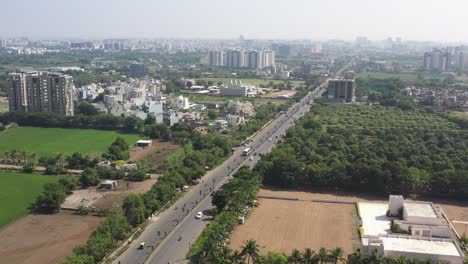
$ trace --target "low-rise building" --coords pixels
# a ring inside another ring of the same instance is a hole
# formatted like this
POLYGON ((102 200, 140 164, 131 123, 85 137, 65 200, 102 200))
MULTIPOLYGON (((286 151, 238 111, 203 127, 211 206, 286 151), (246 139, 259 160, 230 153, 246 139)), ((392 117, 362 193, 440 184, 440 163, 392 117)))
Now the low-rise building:
POLYGON ((112 169, 113 167, 112 168, 112 163, 109 161, 103 161, 99 162, 96 166, 98 169, 112 169))
POLYGON ((369 253, 375 250, 384 255, 389 256, 399 256, 414 257, 423 260, 445 261, 451 263, 459 264, 463 263, 464 255, 453 235, 451 228, 440 207, 429 202, 415 201, 404 200, 402 196, 395 196, 391 195, 389 198, 389 204, 367 203, 358 203, 361 226, 361 248, 363 252, 369 253))
POLYGON ((224 120, 215 120, 214 124, 212 125, 217 129, 226 129, 228 126, 228 121, 224 120))
POLYGON ((138 169, 138 168, 137 164, 133 163, 128 163, 130 164, 125 164, 120 167, 120 170, 124 172, 128 172, 137 171, 138 169))

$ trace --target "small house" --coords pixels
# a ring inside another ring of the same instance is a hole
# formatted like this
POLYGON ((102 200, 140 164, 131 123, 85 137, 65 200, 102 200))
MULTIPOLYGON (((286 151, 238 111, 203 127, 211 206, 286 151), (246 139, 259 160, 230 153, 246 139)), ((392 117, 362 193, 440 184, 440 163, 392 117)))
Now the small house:
POLYGON ((125 164, 120 167, 121 171, 126 172, 130 172, 137 171, 138 169, 137 164, 131 163, 133 164, 125 164))
POLYGON ((96 165, 98 169, 112 169, 112 163, 109 161, 102 161, 100 162, 96 165))
POLYGON ((100 189, 115 190, 117 187, 117 182, 112 180, 105 180, 107 181, 100 182, 98 186, 98 189, 100 189))

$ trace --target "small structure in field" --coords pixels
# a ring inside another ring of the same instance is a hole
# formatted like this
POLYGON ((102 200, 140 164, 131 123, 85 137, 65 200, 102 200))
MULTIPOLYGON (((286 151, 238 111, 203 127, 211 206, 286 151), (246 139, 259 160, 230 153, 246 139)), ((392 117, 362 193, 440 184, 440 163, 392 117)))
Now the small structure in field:
POLYGON ((101 182, 100 182, 98 186, 98 189, 100 189, 115 190, 117 187, 117 182, 112 180, 106 180, 101 182))
POLYGON ((109 161, 102 161, 100 162, 96 165, 98 169, 112 169, 112 163, 109 161))
POLYGON ((137 164, 133 163, 127 163, 129 164, 125 164, 120 167, 120 170, 124 172, 130 172, 137 171, 138 169, 138 168, 137 164))
POLYGON ((141 147, 148 147, 152 146, 152 140, 138 140, 136 144, 136 146, 141 147))

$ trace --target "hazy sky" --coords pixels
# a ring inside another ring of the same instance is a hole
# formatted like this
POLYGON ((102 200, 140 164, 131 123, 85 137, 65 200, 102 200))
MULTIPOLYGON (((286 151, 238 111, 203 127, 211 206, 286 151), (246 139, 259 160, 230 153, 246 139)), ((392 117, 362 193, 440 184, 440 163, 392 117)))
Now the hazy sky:
POLYGON ((372 39, 383 39, 387 37, 400 37, 404 39, 419 40, 457 41, 468 42, 468 0, 280 0, 100 0, 1 0, 0 37, 26 36, 36 38, 71 38, 144 37, 148 38, 163 37, 188 38, 237 38, 241 33, 247 38, 276 38, 327 39, 331 38, 350 39, 362 35, 372 39))

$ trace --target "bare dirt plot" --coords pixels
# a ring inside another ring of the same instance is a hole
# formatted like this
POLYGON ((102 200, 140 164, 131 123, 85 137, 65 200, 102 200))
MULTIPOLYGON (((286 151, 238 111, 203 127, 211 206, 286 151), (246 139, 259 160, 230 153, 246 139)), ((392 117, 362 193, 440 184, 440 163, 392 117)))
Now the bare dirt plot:
POLYGON ((169 142, 164 142, 156 140, 152 140, 152 146, 143 148, 144 147, 136 147, 134 146, 130 148, 130 161, 134 161, 142 159, 146 159, 150 162, 154 163, 158 163, 167 155, 173 152, 182 146, 169 142))
POLYGON ((328 249, 332 249, 336 247, 341 247, 346 255, 353 252, 353 243, 358 239, 355 222, 356 213, 354 205, 346 204, 321 203, 302 201, 294 201, 263 199, 259 199, 260 206, 252 210, 245 223, 236 227, 230 239, 230 246, 234 249, 240 249, 245 240, 252 239, 256 240, 263 254, 273 250, 289 253, 294 249, 298 249, 302 250, 308 247, 314 250, 324 247, 328 249))
POLYGON ((155 184, 158 179, 152 178, 141 182, 118 181, 118 187, 116 191, 108 191, 103 194, 101 198, 92 204, 90 206, 97 208, 104 208, 116 210, 120 210, 124 199, 128 194, 133 193, 143 193, 149 191, 154 184, 155 184))
POLYGON ((124 198, 131 193, 143 193, 151 189, 152 186, 156 183, 157 179, 155 178, 151 178, 142 182, 136 182, 121 180, 117 180, 117 189, 112 191, 108 190, 101 190, 96 187, 92 187, 85 189, 75 190, 72 194, 68 196, 62 205, 62 209, 77 209, 81 205, 88 207, 116 209, 120 209, 124 198))
MULTIPOLYGON (((323 199, 347 201, 360 202, 367 202, 388 203, 388 195, 382 194, 383 195, 361 194, 353 192, 322 190, 317 190, 315 189, 299 191, 283 190, 271 188, 265 188, 260 191, 259 195, 271 195, 289 197, 295 197, 303 199, 323 199)), ((421 200, 426 201, 430 201, 441 206, 449 219, 450 220, 464 221, 468 222, 468 201, 449 199, 445 199, 427 196, 413 196, 411 197, 405 196, 405 199, 421 200)), ((462 235, 465 231, 465 225, 461 224, 453 224, 459 234, 462 235)), ((466 227, 467 236, 468 234, 468 227, 466 227)))
POLYGON ((298 92, 294 90, 281 90, 276 92, 268 93, 262 96, 264 98, 277 98, 279 96, 287 96, 292 97, 298 92))
POLYGON ((72 254, 73 248, 85 242, 101 220, 105 219, 92 216, 80 216, 74 215, 70 212, 65 211, 51 215, 28 215, 0 229, 0 264, 7 264, 13 263, 20 264, 33 263, 37 264, 46 263, 58 263, 67 256, 72 254))

